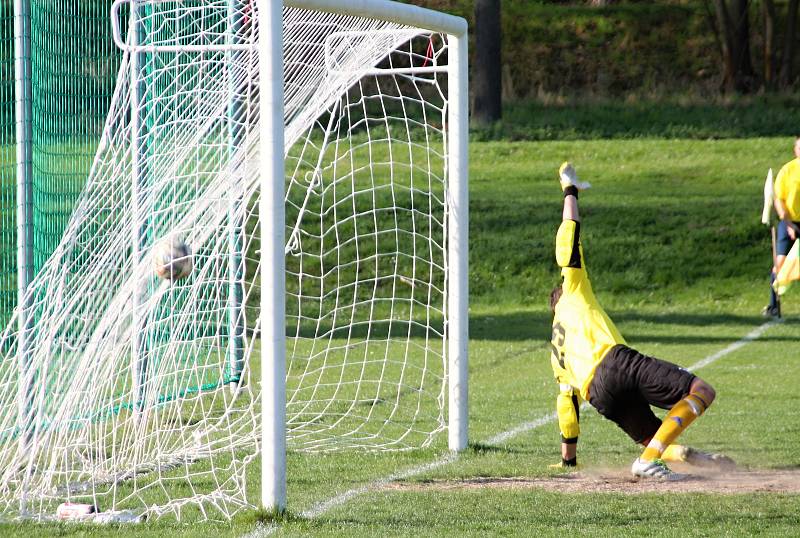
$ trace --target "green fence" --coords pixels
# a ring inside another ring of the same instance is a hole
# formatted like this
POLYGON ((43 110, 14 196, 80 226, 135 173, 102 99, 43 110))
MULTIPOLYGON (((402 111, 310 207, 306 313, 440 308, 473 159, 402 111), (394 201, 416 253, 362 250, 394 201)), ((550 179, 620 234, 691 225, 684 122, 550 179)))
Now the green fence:
MULTIPOLYGON (((33 156, 34 271, 39 270, 57 245, 77 197, 85 182, 101 136, 122 55, 112 42, 110 16, 111 0, 30 0, 32 89, 33 156)), ((16 303, 16 225, 15 90, 14 2, 0 2, 0 324, 5 327, 16 303)))
POLYGON ((16 303, 16 220, 15 215, 16 185, 15 160, 14 86, 15 82, 14 71, 14 31, 13 2, 1 2, 0 7, 0 325, 5 326, 16 303))
POLYGON ((75 201, 87 178, 102 132, 122 54, 113 44, 110 17, 111 1, 31 0, 31 18, 34 223, 34 270, 38 271, 57 245, 65 227, 75 201))

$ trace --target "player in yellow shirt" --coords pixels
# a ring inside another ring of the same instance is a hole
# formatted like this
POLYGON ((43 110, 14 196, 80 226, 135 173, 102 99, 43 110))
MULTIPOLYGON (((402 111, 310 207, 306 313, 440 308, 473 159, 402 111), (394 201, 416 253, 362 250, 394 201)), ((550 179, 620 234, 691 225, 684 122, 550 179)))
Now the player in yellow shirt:
POLYGON ((708 383, 676 365, 644 355, 629 347, 594 295, 586 270, 580 237, 581 225, 578 209, 578 192, 590 186, 579 181, 572 164, 564 163, 559 171, 564 196, 563 219, 556 237, 556 257, 564 281, 551 292, 550 305, 554 315, 551 348, 551 365, 560 388, 557 400, 557 408, 562 441, 562 467, 574 466, 577 462, 577 443, 579 432, 579 407, 581 400, 587 400, 600 414, 616 423, 636 442, 645 446, 644 451, 633 463, 631 471, 634 476, 670 480, 684 478, 669 469, 664 460, 679 460, 691 463, 723 466, 733 463, 724 456, 699 452, 673 443, 689 424, 709 407, 715 398, 715 391, 708 383), (658 419, 651 409, 651 405, 669 410, 663 421, 658 419))
MULTIPOLYGON (((800 137, 796 137, 794 144, 794 153, 796 158, 784 165, 780 170, 777 176, 774 187, 774 205, 780 221, 777 226, 776 259, 771 275, 771 284, 773 283, 784 262, 786 257, 795 241, 800 235, 800 137)), ((780 308, 775 290, 770 285, 770 302, 762 312, 765 316, 780 317, 780 308)))

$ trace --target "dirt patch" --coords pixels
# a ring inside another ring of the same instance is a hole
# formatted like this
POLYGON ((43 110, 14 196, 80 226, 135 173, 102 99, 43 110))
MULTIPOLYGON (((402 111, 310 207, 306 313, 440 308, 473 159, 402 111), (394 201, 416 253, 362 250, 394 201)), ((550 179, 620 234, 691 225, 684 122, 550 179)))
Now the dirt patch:
POLYGON ((800 494, 800 470, 740 470, 722 473, 704 469, 683 469, 674 466, 675 471, 690 474, 685 480, 673 482, 639 479, 633 479, 628 469, 593 469, 538 478, 479 478, 455 481, 432 481, 420 483, 395 483, 388 485, 386 489, 407 491, 475 489, 484 488, 507 489, 538 489, 566 493, 611 493, 636 494, 669 492, 682 493, 704 493, 735 494, 759 492, 800 494))

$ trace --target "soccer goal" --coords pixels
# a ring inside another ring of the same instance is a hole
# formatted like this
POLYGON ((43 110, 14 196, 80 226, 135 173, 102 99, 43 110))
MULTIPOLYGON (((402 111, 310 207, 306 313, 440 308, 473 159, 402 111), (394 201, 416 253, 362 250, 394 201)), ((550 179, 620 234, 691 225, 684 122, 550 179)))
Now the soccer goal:
POLYGON ((114 93, 90 172, 56 249, 28 284, 0 343, 0 507, 6 515, 47 519, 65 501, 90 504, 105 512, 127 510, 143 515, 225 519, 249 507, 283 508, 286 504, 286 449, 306 452, 406 450, 430 445, 447 431, 449 449, 461 450, 467 442, 467 26, 462 19, 400 3, 372 0, 115 0, 110 15, 121 57, 114 93), (173 250, 178 274, 156 267, 173 250))

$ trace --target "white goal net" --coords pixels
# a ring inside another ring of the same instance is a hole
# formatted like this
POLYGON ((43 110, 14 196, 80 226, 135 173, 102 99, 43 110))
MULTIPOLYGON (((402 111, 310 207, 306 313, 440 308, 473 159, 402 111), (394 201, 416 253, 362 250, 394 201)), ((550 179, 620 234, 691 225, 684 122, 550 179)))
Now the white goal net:
MULTIPOLYGON (((252 0, 180 0, 145 2, 121 10, 126 47, 112 105, 92 169, 60 244, 33 282, 0 343, 0 507, 10 516, 47 517, 64 501, 95 504, 100 510, 130 510, 155 516, 170 512, 179 518, 224 519, 258 503, 256 465, 260 439, 260 316, 260 217, 258 13, 252 0), (165 241, 183 242, 190 248, 192 269, 187 279, 161 280, 154 270, 154 249, 165 241)), ((448 35, 377 19, 286 7, 283 12, 286 259, 286 425, 288 450, 322 452, 346 449, 395 450, 427 446, 446 425, 449 185, 448 180, 448 35)))

